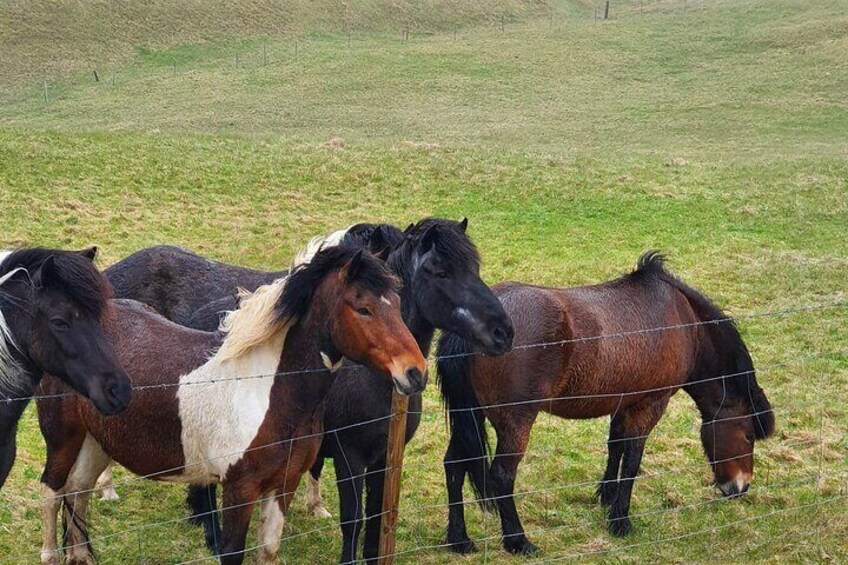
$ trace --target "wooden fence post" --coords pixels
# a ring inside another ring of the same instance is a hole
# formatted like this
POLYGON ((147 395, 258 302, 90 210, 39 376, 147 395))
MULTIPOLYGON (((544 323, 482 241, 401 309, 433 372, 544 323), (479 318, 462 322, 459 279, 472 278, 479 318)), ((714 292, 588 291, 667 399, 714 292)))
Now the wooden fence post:
POLYGON ((377 565, 392 565, 394 561, 398 516, 400 489, 405 443, 407 416, 409 398, 393 390, 392 396, 391 419, 389 423, 388 448, 384 486, 378 559, 377 565))
POLYGON ((604 18, 602 19, 606 20, 609 19, 609 12, 610 4, 609 0, 606 0, 605 5, 604 14, 604 18))

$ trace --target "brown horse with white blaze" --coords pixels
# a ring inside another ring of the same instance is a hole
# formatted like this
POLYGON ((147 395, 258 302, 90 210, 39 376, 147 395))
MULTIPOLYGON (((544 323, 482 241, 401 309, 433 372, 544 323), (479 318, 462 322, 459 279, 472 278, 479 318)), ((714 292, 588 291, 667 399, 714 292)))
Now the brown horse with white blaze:
POLYGON ((662 416, 672 395, 682 387, 694 400, 702 416, 701 439, 718 487, 728 498, 745 492, 752 478, 754 441, 773 434, 774 418, 768 399, 757 383, 751 357, 733 322, 707 298, 666 271, 660 254, 648 253, 640 259, 636 270, 623 278, 593 286, 559 289, 504 282, 492 288, 514 323, 514 351, 500 357, 471 356, 465 342, 447 333, 439 343, 439 383, 450 414, 451 436, 444 463, 450 507, 447 540, 453 550, 462 554, 475 548, 466 531, 462 490, 466 473, 485 508, 497 509, 500 515, 504 547, 512 553, 531 554, 536 549, 524 533, 513 498, 517 469, 529 442, 532 425, 541 410, 569 420, 611 416, 606 470, 597 491, 600 501, 608 509, 610 533, 623 536, 631 531, 629 512, 632 489, 647 437, 662 416), (490 463, 484 421, 489 420, 497 433, 497 449, 490 463))
MULTIPOLYGON (((64 541, 69 564, 91 562, 90 544, 84 523, 89 490, 112 458, 136 474, 159 480, 201 484, 223 484, 223 538, 217 547, 222 564, 240 564, 243 560, 247 532, 255 503, 261 501, 258 562, 275 563, 286 510, 301 478, 315 460, 321 441, 323 400, 336 378, 335 371, 345 357, 368 366, 391 381, 404 395, 420 391, 426 383, 426 362, 400 315, 397 280, 381 262, 363 250, 340 246, 321 249, 316 241, 313 251, 284 278, 259 289, 223 320, 223 334, 202 332, 177 326, 134 301, 115 301, 116 316, 107 331, 136 387, 127 410, 118 417, 103 418, 75 395, 39 400, 38 405, 41 428, 47 443, 48 461, 42 480, 45 484, 43 563, 59 563, 55 519, 63 504, 67 529, 64 541)), ((61 392, 63 385, 52 379, 45 393, 61 392)))

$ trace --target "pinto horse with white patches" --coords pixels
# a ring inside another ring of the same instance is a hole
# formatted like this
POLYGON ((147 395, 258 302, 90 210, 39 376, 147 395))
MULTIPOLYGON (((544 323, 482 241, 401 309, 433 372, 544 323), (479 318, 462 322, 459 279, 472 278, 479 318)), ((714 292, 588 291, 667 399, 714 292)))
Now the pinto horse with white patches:
MULTIPOLYGON (((43 479, 45 489, 43 563, 59 563, 55 524, 60 505, 64 507, 67 531, 64 539, 69 563, 90 563, 90 545, 84 525, 88 491, 112 458, 136 474, 160 480, 200 484, 221 483, 223 487, 223 537, 217 546, 222 564, 242 564, 247 532, 255 503, 261 501, 259 562, 275 563, 285 514, 302 475, 314 461, 321 443, 323 400, 337 378, 333 370, 345 357, 374 369, 404 394, 416 393, 425 387, 427 363, 401 317, 397 281, 380 261, 361 249, 339 246, 322 249, 292 270, 291 274, 243 299, 239 308, 225 317, 222 335, 182 328, 132 301, 118 301, 114 322, 106 328, 136 386, 165 385, 151 390, 136 390, 125 413, 105 420, 72 395, 38 401, 39 416, 49 455, 43 479)), ((59 383, 52 380, 50 393, 63 390, 59 383)))
POLYGON ((475 548, 466 531, 462 490, 466 474, 485 508, 496 508, 500 516, 504 548, 513 553, 530 554, 537 548, 526 538, 513 498, 517 469, 528 444, 533 423, 541 410, 569 420, 611 416, 606 470, 597 491, 601 503, 608 511, 610 533, 621 536, 631 532, 629 513, 632 490, 648 436, 663 414, 671 397, 682 387, 694 400, 702 416, 701 439, 720 491, 729 498, 746 492, 753 473, 754 442, 774 433, 774 417, 767 397, 758 384, 751 358, 733 322, 709 299, 665 270, 662 256, 650 252, 641 258, 635 271, 619 279, 588 287, 556 289, 509 282, 492 287, 515 323, 515 350, 499 358, 472 356, 470 346, 455 334, 444 334, 439 343, 439 384, 450 415, 450 442, 444 461, 449 503, 448 543, 455 552, 466 553, 475 548), (488 418, 497 434, 497 448, 490 462, 485 423, 488 418))
POLYGON ((109 311, 110 286, 93 264, 96 248, 77 252, 31 248, 0 252, 0 489, 5 482, 15 460, 17 422, 45 373, 51 373, 91 400, 96 408, 105 414, 116 414, 129 404, 131 392, 129 379, 118 363, 115 351, 104 335, 102 324, 109 311))

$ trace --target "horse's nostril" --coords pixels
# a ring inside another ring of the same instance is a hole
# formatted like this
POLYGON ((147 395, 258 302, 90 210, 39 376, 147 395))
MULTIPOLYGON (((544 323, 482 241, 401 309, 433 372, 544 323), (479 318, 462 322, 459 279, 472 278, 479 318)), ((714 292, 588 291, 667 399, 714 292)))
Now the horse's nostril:
POLYGON ((505 343, 507 340, 507 334, 502 326, 498 326, 493 330, 493 335, 498 343, 505 343))
POLYGON ((425 381, 425 377, 423 373, 418 369, 414 367, 410 367, 405 371, 405 375, 411 385, 415 388, 419 390, 423 388, 425 381))

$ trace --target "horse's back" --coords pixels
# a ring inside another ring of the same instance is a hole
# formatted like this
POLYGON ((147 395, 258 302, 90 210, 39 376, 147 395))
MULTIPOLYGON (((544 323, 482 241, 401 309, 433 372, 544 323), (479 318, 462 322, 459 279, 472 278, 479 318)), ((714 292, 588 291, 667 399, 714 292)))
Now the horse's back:
POLYGON ((474 361, 475 375, 484 382, 474 387, 486 396, 483 403, 492 404, 551 398, 577 397, 573 400, 548 403, 540 408, 567 417, 594 417, 608 413, 618 405, 638 401, 641 395, 631 394, 621 398, 617 394, 682 384, 692 370, 697 354, 699 328, 659 329, 696 322, 697 318, 683 295, 659 277, 631 278, 625 277, 605 284, 563 289, 508 283, 493 287, 513 321, 515 336, 513 352, 500 358, 485 358, 474 361))
POLYGON ((272 282, 280 274, 233 266, 206 258, 184 249, 166 244, 140 250, 103 271, 113 288, 116 297, 138 300, 151 306, 167 318, 181 324, 185 323, 193 312, 210 301, 235 293, 239 287, 255 290, 258 286, 272 282))

